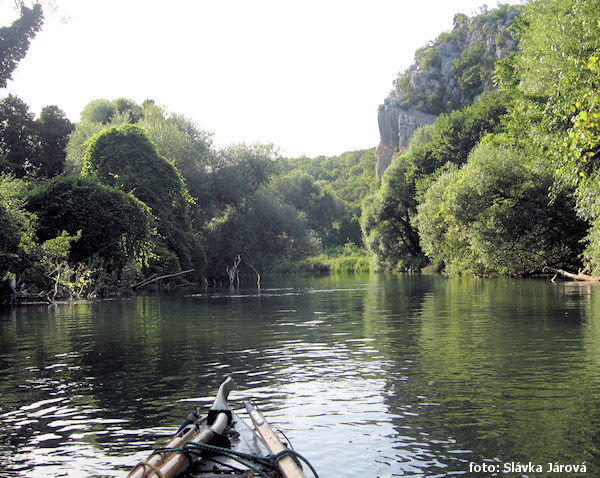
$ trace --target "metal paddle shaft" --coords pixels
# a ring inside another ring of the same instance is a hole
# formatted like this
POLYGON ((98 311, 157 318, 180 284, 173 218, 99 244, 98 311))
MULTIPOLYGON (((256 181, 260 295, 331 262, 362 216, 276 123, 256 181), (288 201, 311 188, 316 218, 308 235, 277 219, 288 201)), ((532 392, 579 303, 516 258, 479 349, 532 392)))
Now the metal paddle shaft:
MULTIPOLYGON (((153 455, 147 460, 137 465, 130 473, 127 478, 148 478, 153 475, 156 476, 161 476, 156 472, 164 463, 168 455, 161 453, 153 455)), ((192 440, 197 433, 197 429, 194 427, 190 427, 182 431, 165 445, 165 448, 175 448, 180 446, 187 441, 192 440)))
MULTIPOLYGON (((156 476, 167 478, 174 477, 185 471, 190 464, 190 460, 186 454, 182 452, 175 452, 173 456, 164 462, 160 467, 161 474, 156 476)), ((203 429, 190 440, 191 442, 203 444, 207 444, 214 438, 216 434, 221 434, 226 427, 229 419, 225 413, 219 413, 216 418, 215 421, 211 427, 203 429)))
MULTIPOLYGON (((275 455, 286 450, 286 448, 266 420, 263 414, 249 402, 245 402, 244 405, 250 416, 253 423, 266 445, 270 453, 275 455)), ((307 478, 301 468, 291 456, 284 456, 278 461, 278 465, 282 474, 286 478, 307 478)))
MULTIPOLYGON (((188 441, 205 444, 209 443, 217 434, 222 434, 229 424, 230 416, 230 411, 227 401, 229 393, 237 387, 232 377, 228 377, 220 386, 211 410, 217 413, 211 426, 200 430, 195 426, 189 426, 183 430, 167 444, 166 448, 174 448, 188 441)), ((128 476, 128 478, 149 478, 153 477, 170 478, 182 473, 191 464, 188 455, 182 452, 175 452, 171 453, 161 453, 154 455, 148 460, 137 465, 128 476)))

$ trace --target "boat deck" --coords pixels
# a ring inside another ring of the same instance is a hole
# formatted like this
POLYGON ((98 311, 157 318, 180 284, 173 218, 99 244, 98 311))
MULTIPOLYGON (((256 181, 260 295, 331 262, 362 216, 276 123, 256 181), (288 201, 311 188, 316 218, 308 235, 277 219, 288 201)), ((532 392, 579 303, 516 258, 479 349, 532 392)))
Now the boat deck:
MULTIPOLYGON (((190 476, 196 478, 208 478, 215 477, 222 478, 228 474, 235 476, 254 476, 250 468, 231 458, 221 455, 214 455, 201 460, 196 461, 190 471, 190 476)), ((269 453, 264 444, 257 436, 255 432, 236 414, 232 412, 232 425, 228 429, 224 435, 230 442, 233 450, 254 455, 264 456, 269 453)))

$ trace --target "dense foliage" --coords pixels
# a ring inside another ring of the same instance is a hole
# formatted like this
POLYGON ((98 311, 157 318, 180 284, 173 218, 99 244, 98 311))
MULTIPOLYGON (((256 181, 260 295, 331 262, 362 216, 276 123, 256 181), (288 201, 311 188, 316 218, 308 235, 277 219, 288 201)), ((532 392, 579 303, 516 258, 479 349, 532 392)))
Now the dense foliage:
MULTIPOLYGON (((5 169, 26 179, 19 190, 24 212, 30 220, 24 221, 22 231, 6 226, 6 242, 14 251, 27 228, 30 236, 29 244, 37 244, 38 264, 43 245, 54 253, 47 256, 46 286, 69 293, 104 293, 154 276, 175 274, 188 269, 195 270, 184 279, 221 278, 239 255, 243 258, 242 272, 288 270, 308 256, 348 242, 358 244, 362 241, 358 219, 361 191, 375 189, 373 151, 347 153, 341 157, 318 159, 324 166, 307 173, 302 166, 311 163, 309 159, 284 160, 272 144, 233 144, 221 149, 213 147, 211 135, 183 116, 171 113, 149 100, 140 105, 128 99, 94 100, 85 107, 77 125, 60 129, 61 112, 55 107, 46 107, 37 121, 19 98, 9 96, 4 102, 21 108, 12 124, 24 124, 37 139, 25 143, 41 147, 40 131, 46 131, 47 143, 58 146, 38 156, 58 169, 50 174, 51 168, 5 169), (59 138, 70 138, 65 148, 59 138), (48 180, 57 173, 63 173, 58 179, 48 180), (335 164, 325 177, 321 174, 335 164)), ((45 282, 7 261, 2 273, 17 274, 19 284, 31 288, 33 283, 42 288, 45 282)), ((30 165, 31 161, 11 162, 30 165)))
POLYGON ((576 198, 578 213, 591 224, 586 255, 590 259, 592 268, 598 270, 600 265, 600 211, 598 197, 600 190, 600 3, 596 0, 545 0, 531 3, 526 10, 521 27, 523 51, 514 61, 513 67, 519 82, 517 88, 520 98, 518 113, 522 116, 528 138, 549 160, 560 186, 576 188, 576 198))
MULTIPOLYGON (((500 92, 482 97, 475 105, 439 117, 435 124, 416 133, 407 152, 397 157, 382 179, 381 188, 363 208, 362 222, 368 245, 382 269, 419 268, 428 263, 448 273, 483 275, 536 273, 548 266, 577 269, 583 258, 583 247, 587 243, 585 262, 595 270, 600 263, 600 211, 597 200, 600 182, 596 166, 599 149, 599 114, 600 2, 573 0, 537 0, 527 4, 511 33, 520 43, 520 50, 496 64, 495 80, 500 92)), ((476 44, 462 54, 459 64, 470 65, 484 50, 476 44)))
POLYGON ((296 170, 306 173, 316 180, 328 183, 340 199, 347 203, 352 210, 358 209, 363 198, 368 194, 376 190, 376 180, 374 172, 375 159, 374 155, 375 149, 372 149, 346 152, 337 157, 319 156, 315 158, 309 158, 305 157, 283 160, 284 169, 289 172, 296 170))
POLYGON ((551 203, 548 192, 553 182, 553 176, 541 165, 524 160, 524 152, 516 147, 484 141, 473 149, 466 164, 462 168, 451 167, 441 174, 425 194, 419 206, 416 221, 424 253, 436 264, 444 266, 447 273, 467 273, 480 276, 495 275, 521 275, 537 271, 543 265, 562 267, 576 262, 581 238, 585 229, 583 222, 576 217, 573 201, 561 194, 551 203))
MULTIPOLYGON (((264 195, 258 195, 242 205, 227 208, 225 212, 211 221, 206 229, 205 235, 208 246, 209 276, 216 277, 222 276, 227 267, 232 265, 237 255, 241 256, 248 267, 263 271, 285 268, 289 263, 306 257, 319 248, 319 243, 311 234, 306 221, 292 205, 282 202, 275 197, 264 195)), ((249 273, 252 269, 242 270, 249 273)))
POLYGON ((150 241, 154 233, 154 221, 147 206, 134 196, 84 177, 62 177, 44 182, 27 194, 25 208, 36 215, 36 230, 38 239, 44 241, 57 237, 64 231, 71 235, 81 234, 80 238, 71 246, 69 258, 72 262, 80 262, 88 260, 96 255, 103 260, 107 269, 121 269, 133 260, 141 266, 147 263, 151 254, 150 241))
POLYGON ((200 278, 205 266, 204 250, 192 228, 189 212, 190 198, 182 178, 174 166, 167 160, 159 155, 155 145, 150 141, 143 130, 136 126, 127 124, 122 126, 109 128, 97 134, 90 142, 90 146, 84 157, 82 175, 94 179, 100 183, 132 194, 149 207, 156 220, 159 241, 157 247, 167 247, 176 257, 170 255, 167 266, 160 256, 156 266, 161 272, 171 268, 171 272, 193 269, 196 277, 200 278))
POLYGON ((41 4, 37 3, 30 8, 21 5, 21 16, 9 27, 0 27, 0 88, 6 87, 8 80, 12 79, 12 75, 18 64, 26 55, 31 40, 41 28, 43 21, 43 16, 41 4))
POLYGON ((24 243, 29 242, 32 231, 32 219, 25 209, 22 197, 22 193, 25 188, 25 183, 21 180, 15 179, 5 175, 0 175, 0 272, 3 276, 7 271, 20 272, 25 268, 24 261, 23 247, 24 243))
POLYGON ((73 126, 62 110, 55 106, 48 106, 43 109, 39 118, 35 120, 27 105, 18 97, 10 95, 0 101, 0 172, 9 173, 18 177, 52 178, 63 171, 65 160, 65 148, 73 126))
MULTIPOLYGON (((84 108, 76 125, 56 106, 47 106, 36 120, 25 102, 12 94, 0 100, 0 279, 12 278, 12 286, 26 292, 43 290, 54 295, 90 295, 107 293, 167 275, 173 281, 223 278, 240 257, 242 272, 258 273, 287 270, 364 270, 372 257, 374 266, 383 270, 419 270, 428 266, 450 274, 519 275, 540 272, 546 267, 578 269, 583 259, 596 273, 600 268, 600 99, 600 0, 535 0, 524 5, 517 23, 507 29, 519 11, 504 5, 471 19, 457 14, 454 29, 416 52, 416 68, 448 73, 461 99, 454 101, 447 84, 429 92, 413 90, 408 73, 396 81, 406 106, 440 114, 435 122, 416 131, 407 150, 397 155, 379 183, 376 179, 374 149, 349 152, 334 157, 284 158, 272 144, 235 144, 216 148, 209 133, 189 119, 147 100, 140 104, 128 98, 94 99, 84 108), (519 41, 519 48, 497 63, 487 42, 464 43, 479 28, 499 49, 519 41), (461 48, 450 68, 441 54, 443 41, 461 48)), ((42 21, 38 4, 12 26, 0 29, 0 87, 4 86, 42 21)))
POLYGON ((465 163, 471 150, 485 134, 502 131, 501 117, 506 113, 508 101, 506 96, 493 93, 488 95, 479 102, 464 109, 441 115, 433 125, 422 128, 415 134, 406 153, 396 158, 383 175, 380 189, 364 202, 362 224, 367 247, 373 252, 378 267, 389 270, 420 269, 428 263, 423 254, 415 221, 417 206, 423 194, 447 164, 461 165, 465 163))
MULTIPOLYGON (((337 248, 345 254, 343 247, 346 243, 362 247, 364 244, 360 226, 360 210, 364 198, 378 190, 374 167, 375 163, 374 149, 351 151, 334 157, 320 156, 313 158, 303 157, 283 160, 284 170, 289 172, 288 178, 284 177, 278 181, 280 189, 284 190, 288 198, 299 193, 298 188, 305 188, 304 195, 309 196, 301 200, 306 204, 298 208, 306 213, 312 223, 320 222, 323 227, 317 229, 324 245, 328 248, 337 248)), ((291 200, 297 206, 301 203, 297 200, 291 200)))

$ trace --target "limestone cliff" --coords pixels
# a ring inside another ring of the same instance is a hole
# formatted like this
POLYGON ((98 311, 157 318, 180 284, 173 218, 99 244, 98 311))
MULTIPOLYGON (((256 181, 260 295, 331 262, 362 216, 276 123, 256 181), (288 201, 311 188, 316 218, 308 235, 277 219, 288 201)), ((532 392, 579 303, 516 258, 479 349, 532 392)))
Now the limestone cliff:
POLYGON ((490 11, 484 10, 478 15, 470 18, 462 14, 455 15, 453 29, 440 35, 435 41, 419 49, 415 54, 415 63, 407 70, 401 73, 395 82, 395 86, 378 110, 378 121, 381 140, 376 152, 377 164, 375 169, 379 178, 392 161, 394 154, 404 152, 414 131, 421 126, 432 123, 439 114, 463 107, 476 101, 481 94, 493 88, 492 76, 495 62, 504 58, 518 47, 518 42, 509 28, 521 11, 518 6, 504 5, 490 11))

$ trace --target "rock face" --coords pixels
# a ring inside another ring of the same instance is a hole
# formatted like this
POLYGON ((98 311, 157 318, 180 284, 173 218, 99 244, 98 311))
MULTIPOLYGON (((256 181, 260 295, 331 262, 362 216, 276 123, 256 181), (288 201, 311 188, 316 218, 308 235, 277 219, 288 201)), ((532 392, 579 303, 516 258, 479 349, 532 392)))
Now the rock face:
POLYGON ((472 104, 483 93, 493 89, 492 77, 495 62, 504 58, 511 52, 516 50, 518 43, 509 29, 521 11, 518 6, 504 5, 496 9, 482 12, 479 16, 469 18, 462 14, 455 15, 453 31, 443 33, 432 43, 417 50, 414 64, 395 80, 395 87, 377 110, 380 135, 380 143, 376 151, 376 173, 379 178, 391 163, 394 155, 405 151, 415 130, 424 125, 433 123, 438 115, 472 104))
POLYGON ((422 112, 413 107, 406 109, 401 106, 401 101, 397 91, 392 90, 389 95, 379 107, 378 114, 378 121, 381 140, 375 154, 377 159, 376 168, 376 174, 379 179, 383 173, 391 163, 393 156, 396 152, 403 152, 408 146, 410 140, 415 130, 422 126, 433 123, 438 116, 422 112))

